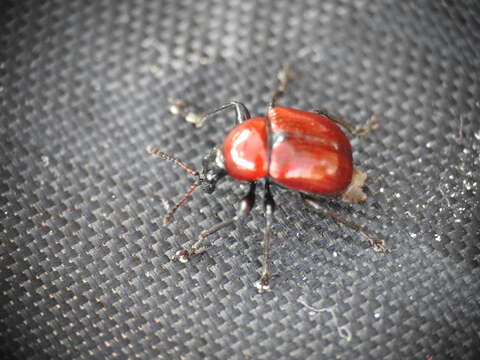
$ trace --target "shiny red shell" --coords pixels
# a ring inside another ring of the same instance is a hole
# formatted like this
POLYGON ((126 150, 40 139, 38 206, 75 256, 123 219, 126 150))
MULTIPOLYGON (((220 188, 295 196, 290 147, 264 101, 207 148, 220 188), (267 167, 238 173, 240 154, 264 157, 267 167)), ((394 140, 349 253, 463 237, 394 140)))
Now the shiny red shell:
POLYGON ((275 107, 270 109, 268 114, 271 124, 270 140, 272 145, 269 161, 266 123, 265 118, 251 118, 233 128, 224 140, 223 149, 226 170, 229 176, 239 180, 252 181, 268 176, 275 182, 290 189, 319 195, 334 196, 347 188, 352 179, 353 166, 351 145, 347 137, 339 127, 326 117, 318 114, 284 107, 275 107))

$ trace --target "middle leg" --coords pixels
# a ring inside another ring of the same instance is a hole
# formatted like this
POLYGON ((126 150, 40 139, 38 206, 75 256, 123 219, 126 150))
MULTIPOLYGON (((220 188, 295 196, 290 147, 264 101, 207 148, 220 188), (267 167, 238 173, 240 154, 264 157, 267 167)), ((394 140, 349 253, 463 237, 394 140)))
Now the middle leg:
POLYGON ((302 194, 301 196, 303 201, 315 212, 324 215, 328 216, 332 218, 339 223, 361 234, 366 239, 376 252, 382 252, 387 253, 391 251, 391 249, 385 246, 385 242, 366 231, 362 226, 355 223, 341 216, 330 210, 324 208, 314 199, 308 196, 302 194))
POLYGON ((272 234, 273 215, 275 206, 273 197, 270 190, 270 183, 267 177, 265 181, 264 208, 266 220, 266 225, 264 235, 263 245, 262 262, 262 272, 260 280, 256 282, 255 286, 256 286, 260 293, 267 291, 270 289, 269 283, 272 277, 271 270, 270 253, 272 234))
POLYGON ((271 99, 271 101, 269 105, 269 109, 275 107, 276 102, 285 92, 287 88, 288 84, 288 83, 292 77, 292 73, 290 64, 285 64, 279 72, 277 76, 279 83, 277 88, 271 99))

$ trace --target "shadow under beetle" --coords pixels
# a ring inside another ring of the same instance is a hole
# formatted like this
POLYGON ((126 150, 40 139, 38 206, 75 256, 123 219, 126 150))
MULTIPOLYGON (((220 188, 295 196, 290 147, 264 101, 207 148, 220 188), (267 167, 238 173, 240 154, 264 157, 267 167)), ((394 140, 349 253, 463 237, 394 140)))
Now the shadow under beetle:
POLYGON ((236 115, 236 125, 225 138, 221 147, 215 147, 204 157, 201 171, 190 168, 179 160, 151 146, 147 146, 147 151, 163 159, 173 162, 194 177, 194 182, 184 195, 166 214, 163 220, 164 225, 170 223, 176 210, 186 202, 195 189, 201 188, 208 193, 213 193, 218 181, 227 175, 236 180, 249 182, 249 191, 240 203, 236 215, 231 219, 219 223, 200 233, 198 239, 189 250, 181 248, 172 259, 186 263, 191 257, 204 251, 202 244, 206 237, 229 225, 246 217, 254 206, 257 180, 264 178, 264 208, 266 219, 266 226, 264 234, 261 277, 255 286, 262 292, 268 290, 272 276, 269 255, 271 245, 273 216, 275 206, 271 190, 271 183, 300 193, 304 201, 314 209, 333 218, 340 223, 362 234, 377 251, 389 252, 383 241, 371 235, 360 226, 324 208, 315 200, 315 196, 335 198, 343 202, 356 203, 365 201, 366 196, 362 190, 367 175, 353 168, 352 151, 350 141, 338 125, 342 126, 351 134, 364 134, 375 127, 374 123, 367 128, 355 130, 353 126, 344 120, 330 114, 324 110, 309 112, 283 107, 275 106, 277 99, 285 92, 290 75, 290 68, 286 65, 279 74, 279 85, 272 98, 264 117, 251 117, 247 108, 241 103, 234 101, 200 114, 185 111, 186 105, 180 101, 172 102, 172 112, 184 116, 186 120, 200 126, 208 118, 223 111, 234 110, 236 115))

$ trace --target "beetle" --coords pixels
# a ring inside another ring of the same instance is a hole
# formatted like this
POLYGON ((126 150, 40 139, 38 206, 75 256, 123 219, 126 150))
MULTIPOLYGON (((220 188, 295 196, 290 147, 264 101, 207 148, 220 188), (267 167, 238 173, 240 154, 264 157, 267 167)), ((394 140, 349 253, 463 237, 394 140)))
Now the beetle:
POLYGON ((330 114, 324 110, 310 112, 284 107, 276 107, 276 100, 285 92, 290 76, 290 69, 287 65, 279 74, 279 83, 264 117, 252 117, 244 104, 233 101, 198 115, 184 110, 187 105, 182 102, 173 102, 171 111, 184 117, 199 126, 208 118, 221 112, 234 109, 236 116, 236 123, 224 139, 222 146, 215 147, 204 157, 201 170, 197 171, 176 158, 151 146, 147 146, 147 151, 164 160, 171 161, 183 169, 194 178, 194 182, 184 195, 165 215, 163 221, 164 225, 170 223, 176 210, 187 201, 195 189, 200 188, 211 194, 220 180, 227 176, 235 180, 249 182, 249 189, 246 195, 241 201, 236 214, 233 218, 219 223, 200 233, 198 239, 189 250, 184 248, 176 252, 172 260, 187 262, 191 257, 204 251, 201 245, 206 237, 235 222, 243 219, 249 214, 255 203, 255 191, 258 180, 264 179, 264 208, 266 219, 266 227, 264 233, 261 276, 256 286, 260 292, 268 291, 272 275, 269 255, 272 236, 272 225, 275 205, 271 190, 271 185, 278 185, 301 194, 304 201, 315 209, 362 234, 377 251, 389 252, 383 241, 371 235, 360 226, 328 210, 323 210, 315 198, 320 197, 334 198, 344 202, 355 203, 365 201, 366 196, 362 189, 367 175, 354 168, 350 141, 340 126, 352 134, 363 134, 374 127, 354 131, 354 127, 344 120, 330 114))

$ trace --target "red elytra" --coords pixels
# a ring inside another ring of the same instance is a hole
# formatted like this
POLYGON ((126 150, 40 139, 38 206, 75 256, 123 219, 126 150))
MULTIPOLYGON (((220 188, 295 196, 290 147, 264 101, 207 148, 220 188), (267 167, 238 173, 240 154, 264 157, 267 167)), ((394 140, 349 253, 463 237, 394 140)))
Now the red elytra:
POLYGON ((270 139, 271 143, 270 158, 268 154, 267 125, 265 119, 260 117, 248 119, 232 129, 223 142, 223 149, 225 168, 228 175, 238 180, 251 181, 257 180, 268 176, 272 181, 290 189, 319 195, 330 196, 337 195, 348 187, 352 180, 353 167, 352 150, 349 140, 340 128, 328 118, 319 114, 283 107, 274 107, 267 110, 271 125, 270 139))

